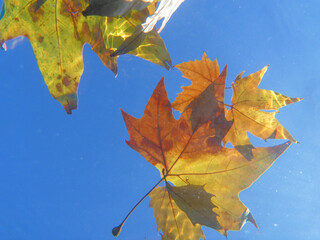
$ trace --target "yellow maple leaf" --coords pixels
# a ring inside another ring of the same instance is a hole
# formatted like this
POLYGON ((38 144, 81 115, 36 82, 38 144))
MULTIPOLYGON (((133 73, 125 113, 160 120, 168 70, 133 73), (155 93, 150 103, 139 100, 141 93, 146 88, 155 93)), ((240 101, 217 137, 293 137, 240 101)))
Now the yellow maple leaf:
MULTIPOLYGON (((88 0, 65 0, 61 1, 53 0, 4 0, 3 18, 0 21, 0 42, 1 46, 6 41, 19 36, 26 36, 30 41, 34 51, 41 72, 52 96, 60 102, 68 113, 77 108, 77 90, 80 78, 83 71, 83 62, 82 51, 84 43, 89 43, 105 65, 115 73, 117 72, 116 57, 110 57, 124 41, 134 32, 135 28, 143 22, 154 10, 154 5, 141 11, 132 11, 123 18, 116 18, 98 17, 94 16, 84 17, 81 12, 88 6, 88 0)), ((171 63, 170 57, 160 36, 154 30, 145 36, 136 48, 128 48, 129 53, 143 58, 150 61, 168 68, 171 63)))
POLYGON ((226 119, 233 122, 232 126, 224 138, 224 143, 230 142, 249 159, 251 155, 250 152, 253 147, 248 137, 247 132, 249 132, 260 138, 265 140, 270 139, 287 139, 294 142, 297 142, 290 134, 278 121, 275 116, 278 111, 278 109, 292 103, 303 100, 300 98, 291 98, 270 90, 258 89, 259 84, 268 67, 266 67, 244 78, 242 77, 243 73, 239 74, 232 86, 233 91, 232 104, 231 108, 228 110, 226 119))
POLYGON ((182 112, 190 108, 194 109, 190 117, 190 121, 195 121, 198 125, 211 121, 211 127, 216 129, 219 133, 216 132, 216 137, 218 141, 222 140, 224 144, 231 142, 235 148, 249 160, 252 158, 252 151, 253 147, 247 135, 247 131, 265 140, 270 138, 279 139, 287 139, 291 141, 296 142, 287 130, 276 120, 275 115, 279 108, 301 100, 301 98, 290 98, 270 90, 257 89, 267 67, 242 79, 242 73, 238 76, 232 87, 233 91, 232 106, 225 103, 224 98, 224 94, 226 73, 224 69, 219 75, 219 66, 216 60, 211 61, 204 52, 202 60, 191 61, 182 63, 176 66, 183 74, 183 77, 190 79, 192 83, 190 86, 182 87, 183 90, 172 104, 173 108, 182 112), (204 104, 211 106, 209 107, 201 106, 196 102, 200 101, 204 104), (226 113, 225 119, 225 110, 226 106, 231 108, 226 113), (201 120, 198 119, 201 115, 201 120))

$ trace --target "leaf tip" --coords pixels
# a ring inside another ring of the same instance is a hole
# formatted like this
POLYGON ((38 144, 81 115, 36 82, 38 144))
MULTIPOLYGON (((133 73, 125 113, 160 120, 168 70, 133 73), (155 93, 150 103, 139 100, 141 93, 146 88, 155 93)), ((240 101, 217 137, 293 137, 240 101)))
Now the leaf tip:
POLYGON ((207 58, 207 54, 205 52, 204 50, 202 59, 206 59, 207 58))
POLYGON ((130 115, 127 113, 122 109, 120 109, 122 116, 125 122, 126 122, 126 121, 129 117, 130 115))
POLYGON ((246 71, 242 71, 242 72, 238 74, 234 82, 235 82, 241 79, 242 78, 244 77, 242 77, 245 72, 246 71))
POLYGON ((158 85, 163 86, 164 86, 164 77, 162 77, 159 82, 158 85))
POLYGON ((170 70, 174 68, 174 65, 173 67, 171 59, 167 60, 164 60, 163 62, 163 66, 168 70, 170 70))
POLYGON ((54 99, 58 100, 61 104, 62 104, 64 108, 67 113, 68 114, 72 114, 72 110, 78 109, 77 108, 78 102, 77 98, 77 94, 66 94, 68 95, 63 95, 54 99))
POLYGON ((261 70, 261 78, 263 76, 268 69, 270 65, 269 64, 267 65, 263 68, 261 70))
POLYGON ((295 97, 294 102, 299 102, 303 100, 305 98, 296 98, 295 97))
POLYGON ((220 75, 222 76, 226 76, 227 72, 227 69, 228 65, 226 64, 222 71, 220 75))
POLYGON ((257 224, 254 218, 253 217, 252 213, 250 212, 247 216, 247 221, 252 223, 257 229, 259 229, 257 224))
POLYGON ((162 77, 158 83, 156 87, 152 96, 154 96, 155 93, 160 94, 161 89, 164 89, 165 87, 164 81, 164 77, 162 77))

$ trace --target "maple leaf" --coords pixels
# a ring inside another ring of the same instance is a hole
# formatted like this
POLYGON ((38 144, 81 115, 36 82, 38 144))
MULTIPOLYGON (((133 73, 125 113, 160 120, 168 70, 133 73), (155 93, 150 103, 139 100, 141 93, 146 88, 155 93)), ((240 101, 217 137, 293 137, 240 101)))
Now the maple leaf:
POLYGON ((219 66, 217 60, 211 61, 204 52, 202 60, 190 61, 174 66, 177 68, 183 73, 183 77, 191 80, 192 84, 186 87, 182 87, 183 92, 179 93, 177 98, 172 104, 173 109, 184 112, 191 108, 190 118, 189 118, 195 131, 201 125, 210 121, 211 123, 211 128, 215 128, 215 138, 218 144, 219 144, 231 127, 232 121, 228 122, 225 117, 224 93, 226 78, 227 67, 225 67, 219 75, 219 66))
POLYGON ((264 110, 278 110, 279 108, 301 100, 301 98, 290 98, 270 90, 263 90, 257 88, 267 67, 242 79, 242 72, 237 78, 232 87, 234 94, 232 98, 232 106, 224 103, 225 78, 226 74, 225 69, 219 76, 219 66, 216 60, 212 61, 208 59, 205 52, 201 61, 198 60, 182 63, 176 66, 183 74, 184 77, 191 80, 192 84, 186 87, 182 87, 183 91, 178 96, 171 106, 177 110, 182 112, 189 108, 193 108, 193 112, 201 112, 197 115, 202 117, 202 121, 198 122, 202 124, 210 120, 215 128, 220 131, 217 137, 217 141, 223 140, 223 143, 231 142, 235 148, 249 160, 252 158, 252 151, 253 147, 247 135, 247 131, 265 140, 269 138, 282 139, 287 139, 291 141, 296 142, 287 130, 276 120, 275 116, 276 112, 267 112, 264 110), (204 98, 207 105, 212 107, 205 107, 195 103, 200 102, 200 98, 204 98), (225 118, 225 106, 230 107, 225 118), (209 93, 214 91, 214 95, 209 93), (204 91, 208 91, 207 95, 204 91))
POLYGON ((248 158, 251 158, 251 150, 253 147, 247 135, 247 131, 264 140, 271 139, 287 139, 294 142, 297 142, 290 134, 278 121, 275 117, 275 115, 278 111, 278 109, 292 103, 297 102, 302 100, 302 98, 291 98, 270 90, 258 89, 259 84, 268 67, 266 67, 244 78, 242 78, 243 73, 239 74, 232 86, 233 91, 232 104, 231 108, 227 111, 227 119, 233 121, 232 127, 223 140, 225 143, 230 142, 241 152, 248 158))
MULTIPOLYGON (((184 62, 175 66, 177 68, 183 73, 183 77, 188 79, 193 83, 189 86, 183 87, 182 86, 183 92, 179 93, 178 96, 172 104, 172 107, 176 110, 183 112, 191 102, 195 99, 211 84, 216 81, 220 74, 219 71, 219 66, 217 60, 212 61, 207 57, 206 53, 203 53, 202 60, 198 60, 186 62, 184 62)), ((221 94, 217 100, 224 102, 224 90, 225 86, 226 72, 221 80, 216 86, 220 88, 219 94, 221 94)))
MULTIPOLYGON (((5 0, 2 13, 4 13, 3 17, 0 22, 0 44, 3 45, 6 41, 19 36, 25 36, 30 40, 41 72, 52 96, 60 102, 68 113, 77 108, 77 90, 80 78, 83 71, 83 65, 82 50, 85 43, 90 44, 94 52, 96 52, 106 67, 117 73, 116 57, 111 56, 135 30, 148 16, 154 12, 155 7, 151 6, 141 11, 132 11, 122 18, 92 17, 84 17, 81 12, 88 6, 88 0, 65 0, 61 1, 51 0, 5 0)), ((122 53, 129 53, 145 59, 169 69, 171 64, 170 57, 161 38, 156 31, 151 31, 138 43, 126 43, 126 48, 122 49, 122 53)))
MULTIPOLYGON (((214 229, 226 236, 228 230, 240 230, 244 223, 249 221, 256 225, 252 215, 247 207, 240 201, 238 196, 241 191, 247 188, 265 171, 270 167, 273 163, 289 146, 290 142, 271 147, 257 148, 252 150, 253 158, 249 161, 235 149, 221 147, 215 139, 216 129, 211 127, 211 119, 195 128, 190 117, 193 110, 190 105, 193 101, 198 100, 197 106, 204 106, 209 109, 211 104, 204 104, 206 100, 201 93, 193 96, 184 109, 180 119, 176 120, 173 116, 171 106, 164 85, 164 79, 162 79, 155 89, 149 101, 141 118, 137 119, 123 112, 123 116, 127 127, 130 138, 128 145, 140 153, 143 157, 160 171, 162 178, 148 194, 151 198, 150 206, 154 208, 158 229, 162 231, 163 239, 173 240, 194 239, 204 238, 202 231, 199 227, 204 225, 214 229), (166 181, 166 187, 156 188, 162 181, 166 181), (171 182, 175 186, 172 186, 167 182, 171 182)), ((113 230, 113 234, 117 236, 126 220, 133 210, 132 210, 121 224, 113 230)), ((214 90, 206 92, 206 96, 212 95, 210 99, 217 99, 217 95, 214 90)), ((220 107, 215 109, 220 112, 220 107)))

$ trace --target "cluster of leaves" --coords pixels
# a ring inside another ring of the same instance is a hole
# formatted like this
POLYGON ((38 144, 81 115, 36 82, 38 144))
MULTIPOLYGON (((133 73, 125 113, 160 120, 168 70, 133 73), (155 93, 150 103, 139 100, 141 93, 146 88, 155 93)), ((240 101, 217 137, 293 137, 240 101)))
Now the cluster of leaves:
MULTIPOLYGON (((239 199, 239 193, 247 188, 267 170, 273 163, 295 140, 290 134, 274 117, 280 107, 302 100, 298 98, 290 98, 270 90, 257 89, 267 67, 246 77, 241 72, 232 85, 233 94, 230 105, 225 103, 226 66, 220 73, 217 61, 212 61, 204 54, 202 60, 183 63, 176 66, 193 83, 183 89, 174 102, 170 104, 164 85, 164 79, 161 79, 148 103, 141 119, 137 119, 123 112, 130 139, 127 143, 160 171, 161 179, 140 202, 148 195, 151 199, 150 205, 153 209, 159 232, 160 228, 164 240, 196 240, 205 237, 202 231, 202 226, 208 226, 227 236, 228 230, 240 230, 248 220, 256 226, 256 222, 249 210, 239 199), (286 143, 269 147, 254 147, 248 138, 248 132, 262 139, 288 139, 286 143), (180 118, 175 120, 172 109, 182 112, 180 118), (235 148, 224 147, 230 142, 235 148), (158 186, 161 182, 165 182, 165 186, 158 186)), ((164 18, 161 29, 183 0, 20 0, 5 0, 0 16, 0 45, 4 47, 6 41, 19 36, 25 36, 30 40, 41 72, 52 96, 60 102, 68 113, 77 108, 77 89, 83 70, 82 48, 87 42, 100 58, 104 65, 117 74, 117 56, 128 53, 140 57, 169 69, 171 65, 170 57, 155 25, 159 19, 164 18)), ((113 229, 113 234, 117 236, 131 211, 122 224, 113 229)))
MULTIPOLYGON (((123 112, 123 116, 130 136, 129 146, 140 153, 143 157, 160 171, 162 178, 149 193, 151 200, 150 206, 154 209, 154 215, 157 221, 158 231, 161 229, 163 239, 170 240, 193 240, 205 238, 201 228, 202 225, 210 227, 227 236, 227 230, 239 230, 248 220, 256 226, 255 220, 249 210, 240 200, 238 196, 241 191, 247 188, 269 168, 273 163, 289 146, 292 142, 296 142, 286 129, 275 119, 275 115, 279 108, 301 100, 300 98, 290 98, 270 90, 257 89, 267 67, 246 77, 239 74, 232 86, 233 93, 232 105, 226 104, 224 98, 226 75, 226 67, 220 74, 217 61, 212 61, 204 54, 202 60, 183 63, 176 66, 193 83, 185 88, 171 105, 164 86, 164 78, 160 81, 153 93, 146 107, 142 118, 137 119, 123 112), (269 147, 253 147, 248 137, 247 132, 265 140, 270 139, 289 139, 286 143, 269 147), (172 113, 173 108, 182 113, 179 119, 175 119, 172 113), (227 142, 231 142, 234 148, 225 148, 227 142), (157 187, 162 181, 166 181, 164 187, 157 187)), ((121 229, 122 225, 114 229, 113 233, 117 235, 121 229)))
POLYGON ((60 102, 68 113, 77 108, 77 89, 83 70, 83 62, 82 51, 84 43, 88 43, 107 68, 117 74, 117 55, 128 53, 140 57, 169 69, 171 65, 171 59, 161 38, 155 28, 148 32, 142 32, 141 24, 145 22, 147 18, 155 12, 158 0, 140 1, 135 0, 127 1, 122 0, 118 1, 72 0, 4 0, 0 23, 0 43, 2 47, 6 41, 19 36, 25 36, 30 40, 41 72, 52 96, 60 102), (99 15, 96 11, 88 11, 92 9, 96 9, 99 2, 105 2, 110 12, 105 12, 104 16, 87 16, 92 14, 99 15))

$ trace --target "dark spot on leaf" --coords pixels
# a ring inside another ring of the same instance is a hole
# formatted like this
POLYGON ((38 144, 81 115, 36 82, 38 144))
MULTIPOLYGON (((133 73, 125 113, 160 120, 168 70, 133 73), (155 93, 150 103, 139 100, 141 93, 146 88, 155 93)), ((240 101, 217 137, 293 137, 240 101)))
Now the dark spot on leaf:
POLYGON ((70 15, 70 11, 71 13, 69 6, 64 3, 66 2, 62 1, 60 12, 61 15, 69 17, 70 15))
POLYGON ((208 146, 215 146, 219 145, 217 142, 216 138, 214 137, 210 137, 208 138, 207 138, 206 142, 208 146))
POLYGON ((77 41, 81 40, 78 32, 75 30, 74 33, 74 37, 77 41))
POLYGON ((88 23, 84 22, 82 25, 81 33, 83 34, 85 41, 90 42, 91 35, 90 34, 90 29, 88 23))
POLYGON ((69 76, 65 76, 62 81, 63 85, 68 86, 69 86, 71 82, 71 78, 69 76))
POLYGON ((37 22, 44 14, 44 12, 41 8, 39 9, 38 10, 37 3, 38 2, 35 2, 29 6, 28 10, 32 18, 32 19, 33 22, 37 22))
POLYGON ((173 142, 169 140, 165 140, 167 141, 163 141, 162 144, 162 150, 165 151, 170 151, 168 150, 172 149, 173 145, 173 142))
POLYGON ((56 89, 60 92, 62 92, 62 87, 61 83, 57 83, 56 85, 56 89))
POLYGON ((93 33, 95 33, 94 39, 95 43, 92 47, 92 48, 96 53, 101 52, 103 52, 104 51, 106 47, 105 46, 102 32, 100 28, 101 27, 95 26, 93 29, 93 33))
POLYGON ((42 43, 44 38, 43 36, 39 36, 38 39, 39 43, 42 43))
POLYGON ((141 143, 141 145, 142 145, 149 148, 153 148, 154 146, 151 142, 151 141, 145 138, 144 138, 141 143))
POLYGON ((179 126, 179 127, 181 131, 185 131, 188 127, 185 121, 182 121, 179 126))

